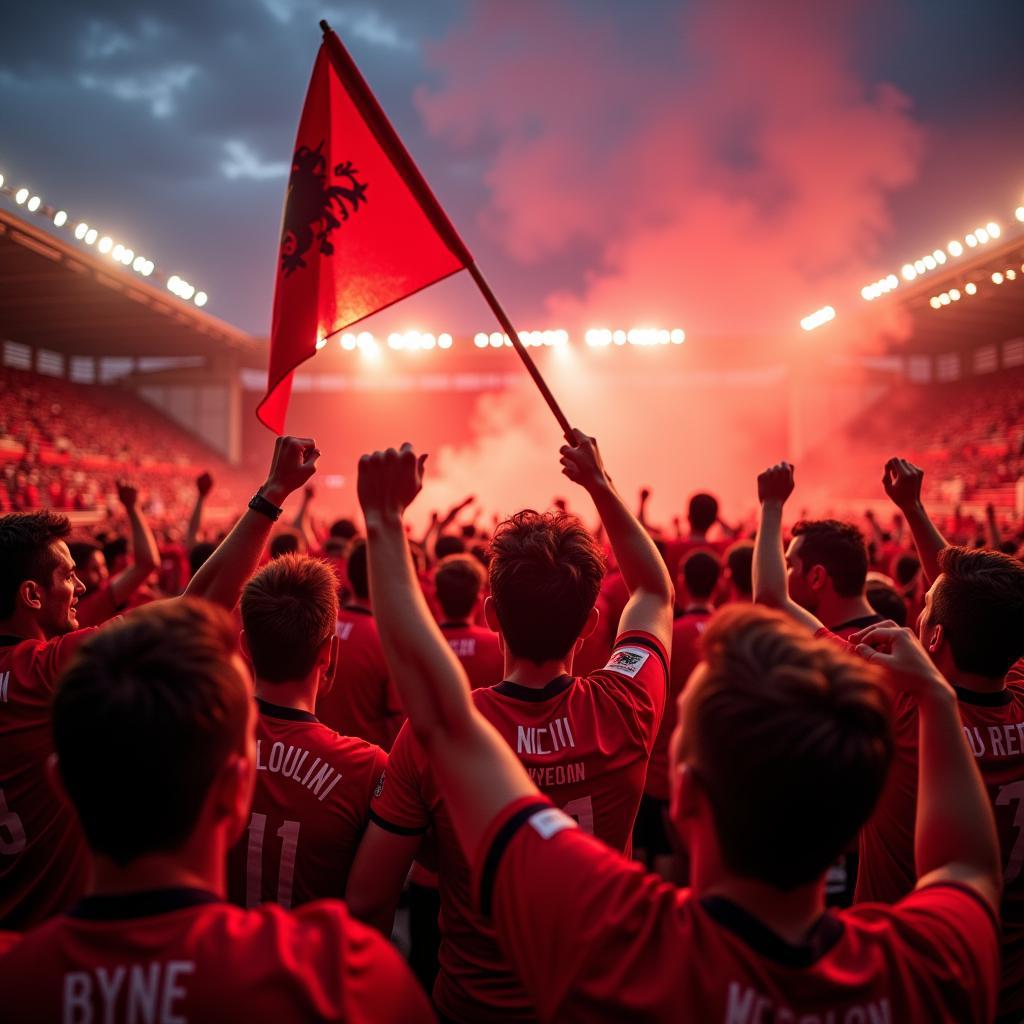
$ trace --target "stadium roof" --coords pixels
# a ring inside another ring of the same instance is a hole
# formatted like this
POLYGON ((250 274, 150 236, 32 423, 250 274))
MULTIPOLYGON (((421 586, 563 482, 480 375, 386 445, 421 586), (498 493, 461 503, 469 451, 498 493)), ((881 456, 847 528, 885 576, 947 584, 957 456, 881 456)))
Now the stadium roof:
POLYGON ((233 354, 251 365, 264 365, 266 347, 248 334, 199 310, 103 258, 68 244, 0 208, 0 338, 69 355, 102 356, 211 356, 233 354))

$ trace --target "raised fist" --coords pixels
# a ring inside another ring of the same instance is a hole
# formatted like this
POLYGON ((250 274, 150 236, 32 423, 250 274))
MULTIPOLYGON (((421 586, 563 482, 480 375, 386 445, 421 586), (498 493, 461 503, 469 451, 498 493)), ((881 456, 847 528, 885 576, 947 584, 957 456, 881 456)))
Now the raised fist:
POLYGON ((321 454, 313 439, 288 436, 280 436, 277 440, 267 481, 262 490, 264 497, 277 505, 282 505, 286 497, 306 483, 316 471, 316 461, 321 454))
POLYGON ((589 491, 608 485, 610 481, 603 464, 596 439, 585 434, 577 428, 573 428, 574 445, 563 445, 560 449, 560 460, 563 474, 573 481, 589 491))
POLYGON ((362 456, 359 462, 357 489, 359 499, 364 515, 368 522, 375 517, 400 516, 422 488, 424 464, 428 455, 417 455, 409 443, 405 443, 399 450, 391 448, 362 456))
POLYGON ((902 512, 920 503, 924 471, 907 460, 893 457, 887 461, 883 474, 883 485, 887 495, 902 512))
POLYGON ((212 476, 208 471, 204 471, 196 480, 196 486, 199 496, 204 498, 208 496, 212 489, 214 484, 214 480, 212 476))
POLYGON ((781 462, 760 473, 757 480, 758 488, 758 497, 760 503, 776 502, 782 506, 794 490, 794 466, 787 462, 781 462))

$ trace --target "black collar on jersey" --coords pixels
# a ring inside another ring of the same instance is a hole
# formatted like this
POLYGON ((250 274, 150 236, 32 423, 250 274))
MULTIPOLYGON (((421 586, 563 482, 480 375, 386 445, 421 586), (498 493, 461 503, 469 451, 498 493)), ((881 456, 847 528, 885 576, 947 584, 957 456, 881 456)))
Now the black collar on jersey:
POLYGON ((799 969, 808 968, 817 962, 833 948, 843 935, 844 925, 839 918, 826 911, 810 931, 806 943, 792 946, 743 908, 724 897, 710 896, 700 899, 700 906, 716 923, 735 934, 747 945, 757 953, 784 966, 799 969))
POLYGON ((182 887, 115 894, 96 895, 85 897, 67 911, 67 915, 78 919, 99 921, 129 919, 157 915, 200 905, 224 902, 222 898, 211 892, 202 889, 182 887))
POLYGON ((303 710, 291 707, 278 705, 269 702, 257 697, 256 701, 260 714, 268 717, 293 721, 298 721, 319 724, 319 719, 313 714, 303 710))
POLYGON ((440 624, 440 629, 444 630, 447 629, 456 629, 469 628, 471 624, 467 621, 445 621, 440 624))
POLYGON ((492 689, 502 695, 526 702, 540 703, 551 699, 565 692, 574 683, 573 676, 563 675, 556 678, 541 688, 528 687, 506 680, 495 685, 492 689))
POLYGON ((995 691, 977 691, 955 686, 953 688, 959 701, 971 705, 993 707, 1005 706, 1012 702, 1013 696, 1009 689, 1005 688, 995 691))
POLYGON ((830 632, 837 634, 845 630, 855 630, 862 629, 880 622, 885 621, 884 617, 878 614, 872 614, 852 619, 833 627, 828 628, 830 632))
POLYGON ((353 605, 344 605, 342 610, 358 614, 369 616, 373 615, 372 610, 364 607, 353 605))
POLYGON ((14 646, 24 641, 27 638, 10 635, 0 635, 0 647, 14 646))

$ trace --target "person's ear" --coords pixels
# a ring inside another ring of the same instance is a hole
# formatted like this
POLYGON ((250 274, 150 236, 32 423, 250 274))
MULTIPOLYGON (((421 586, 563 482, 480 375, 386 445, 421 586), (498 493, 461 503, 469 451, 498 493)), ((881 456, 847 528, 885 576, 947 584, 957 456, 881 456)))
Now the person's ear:
POLYGON ((229 841, 233 845, 241 836, 249 822, 255 779, 255 765, 246 755, 232 753, 216 776, 208 794, 208 810, 213 824, 225 823, 229 841))
POLYGON ((40 610, 43 606, 45 595, 44 589, 37 581, 31 580, 26 580, 21 583, 18 590, 18 594, 22 602, 28 607, 35 611, 40 610))
POLYGON ((584 640, 593 634, 597 627, 600 619, 600 609, 595 605, 591 610, 584 625, 579 637, 580 642, 584 640))
POLYGON ((320 652, 326 656, 326 662, 320 679, 319 690, 320 695, 331 690, 335 681, 339 660, 340 642, 336 633, 332 632, 330 636, 326 638, 320 652))
POLYGON ((816 591, 824 589, 828 581, 828 575, 824 565, 816 564, 809 569, 806 575, 807 582, 810 588, 816 591))
POLYGON ((500 635, 500 627, 497 616, 493 597, 488 596, 484 599, 483 608, 484 617, 487 627, 500 635))
POLYGON ((670 817, 677 829, 684 829, 686 822, 699 814, 699 785, 694 774, 684 761, 672 767, 673 776, 670 780, 670 817))
POLYGON ((929 653, 933 658, 941 653, 943 647, 946 641, 944 629, 942 625, 937 624, 930 627, 926 646, 929 653))

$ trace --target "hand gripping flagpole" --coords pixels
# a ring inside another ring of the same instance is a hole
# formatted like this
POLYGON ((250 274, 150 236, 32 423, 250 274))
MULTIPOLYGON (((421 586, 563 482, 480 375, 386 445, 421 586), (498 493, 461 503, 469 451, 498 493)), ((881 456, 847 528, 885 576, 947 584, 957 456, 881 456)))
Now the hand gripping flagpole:
POLYGON ((502 306, 452 224, 337 35, 325 20, 321 20, 320 27, 324 34, 324 40, 336 72, 381 146, 389 155, 438 233, 452 252, 462 261, 557 421, 568 443, 575 446, 575 438, 570 424, 502 306))

